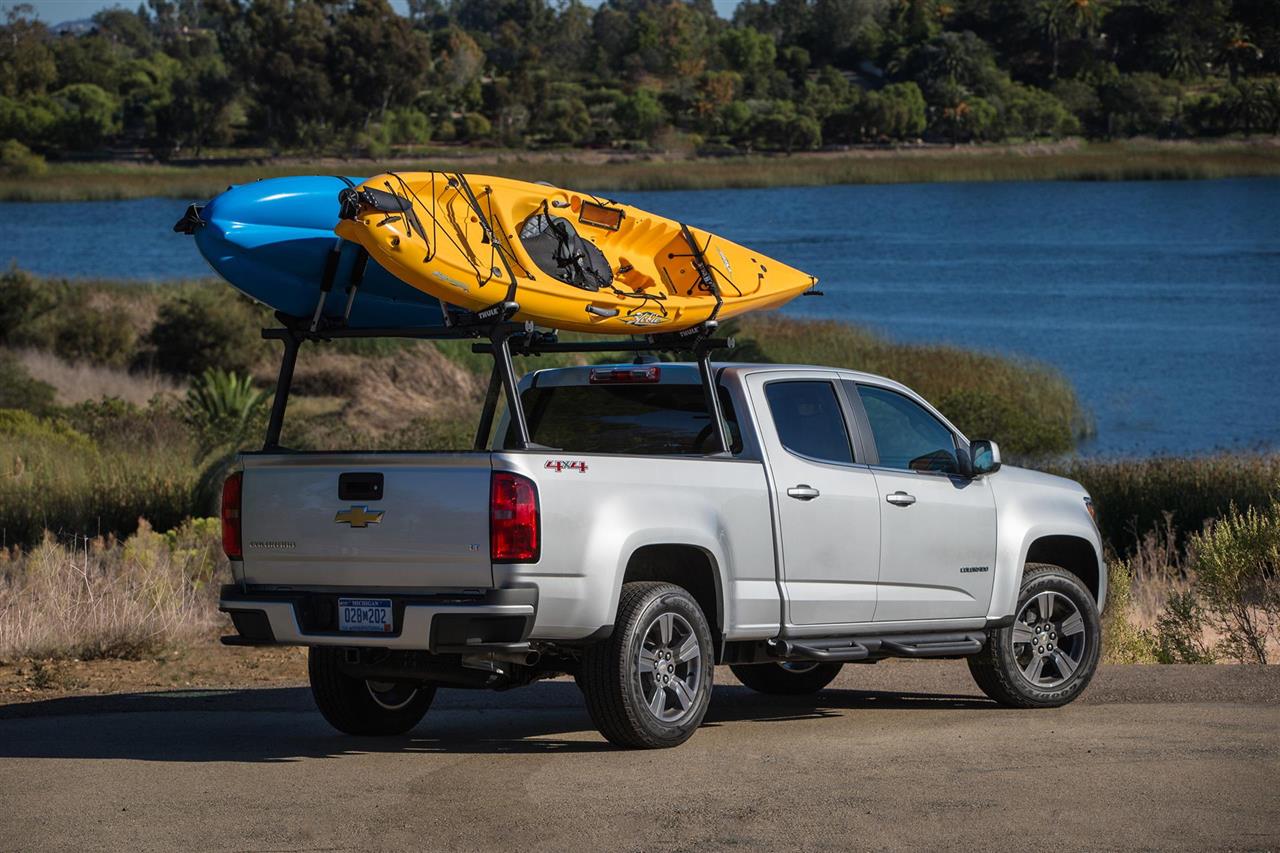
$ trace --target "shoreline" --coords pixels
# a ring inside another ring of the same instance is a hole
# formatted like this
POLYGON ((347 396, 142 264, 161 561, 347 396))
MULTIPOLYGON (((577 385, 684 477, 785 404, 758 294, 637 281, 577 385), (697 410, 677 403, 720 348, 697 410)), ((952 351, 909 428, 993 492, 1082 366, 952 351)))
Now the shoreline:
POLYGON ((924 146, 869 148, 776 155, 747 154, 718 157, 694 157, 591 150, 538 151, 450 148, 377 160, 254 156, 252 151, 229 158, 180 165, 118 160, 50 163, 42 176, 0 176, 0 202, 120 200, 148 197, 211 198, 230 184, 293 174, 340 173, 361 176, 391 169, 406 171, 445 168, 551 182, 585 190, 648 191, 872 184, 1026 181, 1180 180, 1280 176, 1280 137, 1207 143, 1142 140, 1099 143, 1079 142, 1008 145, 924 146))

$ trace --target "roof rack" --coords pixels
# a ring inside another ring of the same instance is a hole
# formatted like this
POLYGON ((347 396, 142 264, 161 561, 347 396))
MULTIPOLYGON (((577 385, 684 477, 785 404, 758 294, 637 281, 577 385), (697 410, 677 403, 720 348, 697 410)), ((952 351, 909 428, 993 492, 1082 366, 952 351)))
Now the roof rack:
POLYGON ((485 450, 495 419, 499 397, 504 395, 515 432, 516 449, 535 449, 540 446, 531 442, 526 415, 519 394, 513 356, 535 356, 547 353, 639 352, 691 352, 697 362, 707 407, 719 441, 719 453, 731 454, 731 441, 710 362, 711 352, 735 346, 732 338, 713 337, 718 324, 713 320, 678 333, 602 341, 560 341, 555 331, 537 331, 532 323, 512 322, 510 318, 519 310, 518 303, 507 301, 478 312, 446 315, 449 323, 434 326, 367 328, 322 328, 314 318, 298 318, 276 313, 282 327, 261 330, 263 339, 283 341, 284 346, 273 403, 267 427, 263 451, 282 450, 279 442, 299 348, 303 342, 358 338, 405 338, 421 340, 475 340, 472 351, 492 355, 494 360, 473 445, 475 450, 485 450))

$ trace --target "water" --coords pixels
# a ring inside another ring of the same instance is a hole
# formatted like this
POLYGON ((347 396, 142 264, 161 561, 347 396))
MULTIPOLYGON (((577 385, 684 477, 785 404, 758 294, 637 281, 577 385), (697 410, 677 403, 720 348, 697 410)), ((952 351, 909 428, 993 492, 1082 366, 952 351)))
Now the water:
MULTIPOLYGON (((785 310, 794 315, 834 317, 871 326, 898 340, 951 343, 1038 358, 1063 369, 1096 419, 1097 435, 1084 452, 1134 455, 1280 447, 1280 398, 1273 386, 1280 359, 1280 178, 1188 182, 947 184, 713 191, 617 193, 618 199, 713 230, 819 276, 826 297, 799 299, 785 310)), ((186 206, 178 200, 146 199, 126 202, 0 204, 1 257, 38 273, 84 276, 167 278, 208 274, 189 237, 169 231, 186 206)))

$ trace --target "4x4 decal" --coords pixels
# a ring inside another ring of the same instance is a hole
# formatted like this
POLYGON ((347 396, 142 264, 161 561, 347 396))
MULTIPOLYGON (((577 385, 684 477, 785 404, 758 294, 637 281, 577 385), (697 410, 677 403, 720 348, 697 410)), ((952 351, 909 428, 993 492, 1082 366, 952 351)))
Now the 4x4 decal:
POLYGON ((567 470, 584 473, 588 470, 588 466, 584 461, 570 460, 547 460, 545 464, 546 469, 553 470, 558 473, 567 470))

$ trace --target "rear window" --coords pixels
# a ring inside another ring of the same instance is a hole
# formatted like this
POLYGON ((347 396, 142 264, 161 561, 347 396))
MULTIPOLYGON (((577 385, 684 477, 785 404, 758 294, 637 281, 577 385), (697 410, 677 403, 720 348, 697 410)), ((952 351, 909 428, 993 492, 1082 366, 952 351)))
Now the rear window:
MULTIPOLYGON (((706 406, 702 385, 669 385, 563 386, 526 389, 522 395, 532 443, 572 452, 660 455, 703 455, 718 450, 718 441, 706 406)), ((729 429, 734 454, 742 449, 736 416, 726 390, 720 387, 721 403, 729 429)), ((516 443, 513 425, 508 427, 505 446, 514 447, 516 443)))

